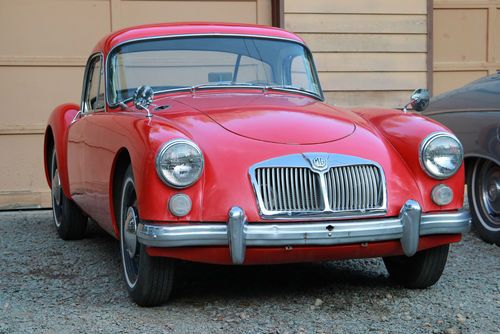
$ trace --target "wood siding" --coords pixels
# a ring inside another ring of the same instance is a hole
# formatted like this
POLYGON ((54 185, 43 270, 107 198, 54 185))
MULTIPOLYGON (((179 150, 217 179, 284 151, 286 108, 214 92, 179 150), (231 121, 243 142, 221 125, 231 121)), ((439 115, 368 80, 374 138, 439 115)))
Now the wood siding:
POLYGON ((406 103, 413 89, 427 86, 428 75, 427 66, 427 0, 402 1, 398 0, 313 0, 309 1, 297 0, 284 0, 284 20, 285 28, 299 34, 306 42, 314 54, 322 85, 328 102, 339 106, 366 106, 399 107, 406 103))
POLYGON ((456 88, 481 77, 496 73, 500 68, 500 0, 434 0, 434 18, 433 22, 434 38, 434 55, 433 59, 434 71, 434 93, 438 94, 456 88))
POLYGON ((127 26, 156 22, 177 21, 218 21, 252 23, 271 25, 271 0, 215 0, 211 1, 135 0, 0 0, 0 71, 0 99, 2 103, 0 118, 0 186, 0 209, 12 209, 50 206, 50 197, 43 170, 43 135, 48 116, 56 105, 66 102, 79 102, 84 68, 88 56, 97 41, 109 32, 127 26))

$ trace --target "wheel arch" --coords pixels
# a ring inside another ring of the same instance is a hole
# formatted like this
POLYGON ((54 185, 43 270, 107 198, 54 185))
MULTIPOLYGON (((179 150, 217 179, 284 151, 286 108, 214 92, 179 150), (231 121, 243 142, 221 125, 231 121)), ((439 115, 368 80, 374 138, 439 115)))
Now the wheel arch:
POLYGON ((51 127, 52 126, 48 125, 45 131, 44 138, 44 162, 43 160, 46 179, 49 186, 50 187, 52 186, 52 182, 50 173, 51 173, 52 156, 51 153, 55 145, 53 132, 51 127))
POLYGON ((479 160, 491 161, 491 162, 495 163, 500 166, 500 161, 497 160, 489 156, 482 155, 478 154, 466 154, 464 158, 464 162, 466 177, 466 183, 468 183, 470 174, 475 163, 479 160))
POLYGON ((119 239, 120 236, 118 220, 118 214, 119 210, 116 209, 120 206, 118 195, 116 196, 119 192, 124 176, 128 166, 132 166, 132 161, 130 153, 127 148, 123 147, 117 151, 113 164, 111 171, 110 180, 110 210, 112 218, 113 228, 116 237, 119 239))
POLYGON ((68 175, 67 156, 67 146, 68 130, 72 122, 79 111, 79 106, 72 103, 68 103, 57 106, 52 112, 49 118, 47 127, 45 132, 44 145, 44 166, 49 187, 51 183, 49 175, 50 175, 50 169, 48 163, 52 160, 47 158, 50 153, 50 146, 56 150, 57 163, 63 192, 67 197, 71 199, 71 195, 68 175))

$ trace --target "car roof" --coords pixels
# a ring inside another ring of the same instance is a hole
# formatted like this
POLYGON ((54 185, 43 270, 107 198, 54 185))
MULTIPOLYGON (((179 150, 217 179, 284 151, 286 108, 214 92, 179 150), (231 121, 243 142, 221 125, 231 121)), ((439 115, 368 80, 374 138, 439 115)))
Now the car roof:
POLYGON ((94 53, 102 51, 105 55, 115 46, 128 41, 153 37, 188 35, 242 35, 266 37, 285 39, 292 40, 304 44, 304 42, 301 38, 294 34, 282 29, 267 26, 246 24, 234 23, 193 22, 185 22, 183 23, 167 23, 153 24, 130 27, 113 32, 101 39, 94 49, 94 53))
POLYGON ((430 102, 429 107, 425 110, 424 114, 428 115, 442 112, 461 111, 477 111, 500 110, 500 94, 498 93, 500 90, 500 74, 495 74, 490 76, 484 77, 451 91, 439 95, 432 98, 430 102))

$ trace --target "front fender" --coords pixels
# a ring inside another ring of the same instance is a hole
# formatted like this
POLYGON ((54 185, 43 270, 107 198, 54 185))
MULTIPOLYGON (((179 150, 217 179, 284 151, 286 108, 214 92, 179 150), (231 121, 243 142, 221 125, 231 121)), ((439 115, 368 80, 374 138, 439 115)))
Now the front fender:
POLYGON ((427 136, 435 132, 444 132, 453 133, 443 125, 431 119, 412 112, 404 113, 397 110, 373 109, 354 109, 353 111, 364 119, 377 131, 389 141, 401 157, 401 161, 405 163, 414 176, 423 197, 429 199, 426 206, 426 211, 450 210, 462 208, 463 204, 463 196, 465 179, 464 164, 457 173, 448 179, 444 180, 436 180, 427 175, 420 165, 420 144, 427 136), (454 200, 449 204, 445 206, 439 206, 433 203, 430 199, 430 195, 433 187, 441 183, 446 184, 452 188, 455 195, 454 200))
POLYGON ((51 186, 50 169, 50 152, 48 151, 50 147, 50 141, 52 140, 56 152, 57 162, 62 188, 65 195, 69 198, 71 198, 71 196, 69 185, 67 159, 67 136, 69 126, 79 111, 79 106, 73 103, 61 104, 53 110, 49 118, 47 127, 45 132, 44 145, 44 165, 46 178, 49 186, 51 186))

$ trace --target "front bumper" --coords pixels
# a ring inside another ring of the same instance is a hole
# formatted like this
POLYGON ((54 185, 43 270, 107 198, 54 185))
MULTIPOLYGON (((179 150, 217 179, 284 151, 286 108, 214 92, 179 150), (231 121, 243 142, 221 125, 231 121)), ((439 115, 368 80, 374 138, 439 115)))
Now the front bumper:
POLYGON ((452 234, 465 233, 469 231, 471 218, 469 212, 464 210, 445 212, 422 214, 420 205, 415 201, 409 199, 402 208, 398 217, 388 217, 373 219, 334 221, 326 221, 306 223, 270 223, 248 224, 243 210, 237 206, 230 209, 227 224, 208 224, 203 223, 181 224, 161 224, 139 223, 137 231, 138 241, 142 244, 153 247, 215 246, 229 246, 233 264, 242 264, 245 259, 246 246, 286 246, 309 245, 325 246, 393 240, 400 240, 405 255, 410 256, 414 255, 418 248, 420 236, 439 234, 452 234))

